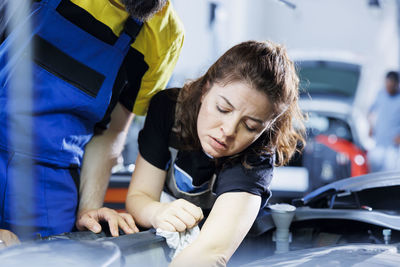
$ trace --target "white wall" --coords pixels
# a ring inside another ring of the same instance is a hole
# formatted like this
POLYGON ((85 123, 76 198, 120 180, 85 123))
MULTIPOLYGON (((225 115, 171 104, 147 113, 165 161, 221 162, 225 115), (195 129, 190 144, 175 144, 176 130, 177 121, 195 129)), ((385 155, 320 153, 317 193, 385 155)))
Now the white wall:
POLYGON ((247 10, 253 19, 247 21, 247 37, 257 39, 270 39, 285 44, 289 50, 320 51, 348 51, 354 53, 365 65, 364 74, 359 93, 356 104, 365 110, 374 97, 376 90, 381 88, 384 75, 388 69, 398 69, 399 47, 396 13, 397 8, 394 0, 381 1, 382 5, 380 9, 370 7, 367 0, 296 0, 297 8, 293 10, 284 6, 277 1, 251 0, 247 10))
POLYGON ((207 0, 171 0, 174 6, 185 27, 185 39, 183 48, 172 79, 169 86, 181 86, 184 81, 188 79, 196 78, 205 72, 208 68, 224 51, 228 49, 231 45, 247 39, 247 34, 245 22, 248 15, 246 11, 248 4, 246 0, 217 0, 213 1, 207 0), (224 7, 218 9, 215 27, 213 31, 209 25, 210 8, 209 6, 212 1, 218 3, 224 7))
MULTIPOLYGON (((397 22, 397 11, 396 0, 380 0, 381 8, 370 7, 367 0, 289 0, 296 5, 296 9, 291 9, 277 0, 173 0, 174 5, 185 26, 186 34, 183 50, 170 85, 181 86, 186 79, 195 78, 203 73, 223 52, 236 43, 250 39, 261 40, 269 39, 284 44, 290 52, 297 51, 335 55, 339 52, 349 53, 364 65, 355 104, 361 113, 365 115, 378 90, 382 89, 384 77, 387 71, 399 69, 399 32, 397 22), (218 2, 220 6, 214 31, 210 30, 208 23, 210 2, 218 2)), ((360 123, 358 130, 367 136, 366 125, 360 123)))
POLYGON ((312 51, 351 51, 366 64, 365 75, 368 79, 361 81, 362 89, 359 93, 363 96, 358 103, 363 110, 369 105, 376 92, 381 87, 384 74, 388 69, 398 69, 399 46, 396 13, 397 9, 395 0, 382 0, 380 9, 368 7, 368 0, 291 0, 298 8, 292 9, 275 0, 173 0, 174 5, 185 26, 186 34, 184 47, 177 65, 173 82, 178 85, 186 78, 194 78, 204 72, 213 61, 227 49, 238 42, 250 39, 261 40, 269 39, 286 45, 289 51, 297 50, 312 51), (210 2, 218 2, 221 6, 214 33, 210 30, 208 23, 210 2))
MULTIPOLYGON (((294 1, 298 7, 294 10, 284 6, 277 1, 250 0, 247 11, 251 19, 246 21, 247 39, 270 39, 285 44, 289 52, 300 51, 317 54, 329 54, 333 56, 342 52, 350 52, 363 66, 359 86, 355 100, 353 113, 360 114, 359 118, 365 118, 369 108, 378 91, 382 89, 385 75, 388 70, 399 70, 399 41, 397 19, 397 6, 395 0, 380 0, 381 8, 370 7, 367 0, 302 0, 294 1)), ((358 119, 356 123, 363 145, 368 147, 372 144, 368 136, 368 124, 366 120, 358 119)))
POLYGON ((172 78, 170 82, 170 86, 181 86, 183 81, 186 79, 194 78, 200 74, 200 70, 205 68, 206 62, 210 61, 211 41, 211 36, 208 27, 208 1, 202 0, 173 0, 172 2, 176 10, 184 25, 185 31, 185 38, 183 48, 172 78))

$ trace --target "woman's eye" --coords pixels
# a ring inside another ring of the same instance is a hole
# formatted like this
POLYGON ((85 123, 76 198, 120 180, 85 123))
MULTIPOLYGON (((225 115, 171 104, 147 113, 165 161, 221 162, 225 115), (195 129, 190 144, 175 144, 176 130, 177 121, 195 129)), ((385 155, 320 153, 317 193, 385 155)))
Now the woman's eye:
POLYGON ((245 123, 244 124, 246 129, 250 132, 254 132, 258 129, 256 128, 251 127, 245 123))
POLYGON ((227 113, 230 111, 228 110, 223 108, 217 105, 216 107, 219 112, 223 113, 227 113))

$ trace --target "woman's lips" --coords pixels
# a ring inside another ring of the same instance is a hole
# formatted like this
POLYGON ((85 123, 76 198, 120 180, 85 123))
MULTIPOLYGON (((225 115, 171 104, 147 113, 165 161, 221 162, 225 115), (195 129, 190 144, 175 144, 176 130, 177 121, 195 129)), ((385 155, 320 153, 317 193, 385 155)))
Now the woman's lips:
POLYGON ((214 149, 219 150, 225 150, 227 149, 227 145, 223 142, 215 138, 211 137, 211 145, 214 149))

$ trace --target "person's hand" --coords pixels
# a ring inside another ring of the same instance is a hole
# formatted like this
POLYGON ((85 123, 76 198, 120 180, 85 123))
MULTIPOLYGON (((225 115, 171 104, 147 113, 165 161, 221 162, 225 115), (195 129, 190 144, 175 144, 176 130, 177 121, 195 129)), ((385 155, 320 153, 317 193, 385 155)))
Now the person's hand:
POLYGON ((10 231, 4 229, 0 229, 0 249, 6 247, 14 245, 20 244, 20 242, 18 238, 15 234, 10 231))
POLYGON ((370 127, 368 133, 369 137, 373 137, 373 132, 374 132, 372 127, 370 127))
POLYGON ((115 237, 119 236, 118 227, 120 227, 126 234, 130 234, 135 233, 140 231, 135 224, 133 217, 127 213, 119 213, 112 209, 104 207, 98 209, 88 210, 82 211, 78 213, 76 224, 77 229, 81 231, 85 230, 89 230, 95 233, 99 233, 101 230, 101 226, 98 221, 106 221, 108 222, 111 235, 115 237))
POLYGON ((400 134, 396 136, 394 140, 394 142, 396 145, 400 145, 400 134))
POLYGON ((162 205, 156 213, 152 221, 153 227, 168 231, 181 232, 187 229, 189 229, 197 225, 204 217, 201 208, 183 199, 179 199, 169 203, 161 203, 162 205))

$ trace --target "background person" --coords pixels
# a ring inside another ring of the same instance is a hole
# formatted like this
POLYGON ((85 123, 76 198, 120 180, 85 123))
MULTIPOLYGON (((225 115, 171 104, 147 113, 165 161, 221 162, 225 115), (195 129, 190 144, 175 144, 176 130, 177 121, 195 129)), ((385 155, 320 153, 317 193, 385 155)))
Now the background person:
POLYGON ((379 92, 372 106, 371 106, 369 115, 371 123, 370 134, 375 141, 375 147, 368 151, 368 158, 370 166, 372 172, 394 170, 400 170, 400 101, 399 80, 399 76, 398 72, 391 71, 387 73, 385 81, 385 89, 379 92))
POLYGON ((295 151, 297 142, 304 141, 302 134, 295 131, 292 123, 294 119, 298 120, 300 129, 304 129, 302 125, 303 117, 298 105, 298 78, 293 64, 289 59, 284 48, 271 42, 248 41, 235 46, 229 50, 212 65, 205 75, 192 82, 188 83, 181 89, 176 88, 160 92, 152 99, 143 129, 139 135, 139 152, 129 189, 126 204, 127 208, 140 226, 159 228, 169 231, 183 231, 198 225, 206 213, 210 212, 201 230, 199 237, 173 260, 172 265, 187 266, 195 257, 197 266, 225 265, 250 229, 259 211, 266 203, 270 195, 269 187, 273 172, 273 165, 285 165, 295 151), (169 203, 161 203, 160 198, 163 188, 178 199, 169 203))

